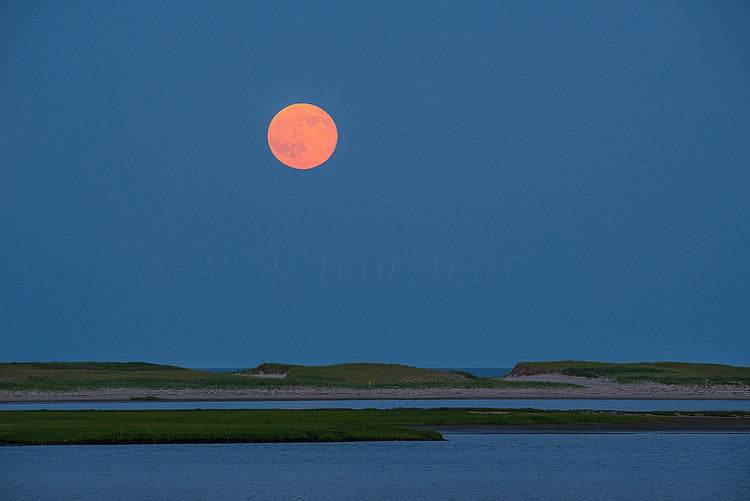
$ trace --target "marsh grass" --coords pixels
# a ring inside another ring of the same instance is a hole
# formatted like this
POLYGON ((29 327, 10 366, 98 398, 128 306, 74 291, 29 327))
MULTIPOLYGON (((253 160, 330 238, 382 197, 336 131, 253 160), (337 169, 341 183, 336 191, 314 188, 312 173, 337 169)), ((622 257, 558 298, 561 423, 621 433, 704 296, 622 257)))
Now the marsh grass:
POLYGON ((619 383, 637 383, 647 381, 652 381, 665 384, 688 385, 705 385, 708 378, 708 386, 715 384, 744 385, 750 386, 750 367, 732 366, 728 365, 669 362, 650 362, 621 364, 615 363, 576 361, 557 361, 555 362, 525 362, 517 364, 516 368, 523 367, 541 371, 556 372, 566 375, 594 378, 599 377, 607 377, 619 383))
POLYGON ((34 362, 30 363, 0 363, 0 390, 23 391, 68 391, 82 389, 120 388, 161 389, 279 389, 299 387, 324 388, 368 389, 370 381, 373 388, 558 388, 575 386, 561 383, 508 382, 498 378, 478 378, 468 374, 455 371, 420 368, 394 364, 343 364, 327 366, 307 366, 283 364, 264 364, 256 368, 232 373, 216 373, 208 371, 138 362, 124 363, 102 362, 59 362, 47 363, 34 362), (285 374, 284 378, 271 378, 253 377, 254 374, 285 374))
POLYGON ((625 423, 677 419, 669 416, 650 417, 607 411, 554 411, 530 409, 440 408, 430 409, 402 408, 382 410, 375 409, 245 410, 161 410, 103 411, 99 410, 31 411, 0 411, 0 445, 165 443, 281 442, 405 440, 441 440, 442 436, 435 431, 413 429, 408 426, 557 424, 574 423, 625 423))

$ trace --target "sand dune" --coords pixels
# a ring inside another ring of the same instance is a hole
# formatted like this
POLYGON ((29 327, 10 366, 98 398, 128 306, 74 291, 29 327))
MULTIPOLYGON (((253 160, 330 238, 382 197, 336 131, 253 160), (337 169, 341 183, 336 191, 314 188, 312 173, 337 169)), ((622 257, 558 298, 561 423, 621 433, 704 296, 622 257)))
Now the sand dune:
POLYGON ((507 381, 545 381, 579 384, 583 388, 487 389, 389 389, 385 388, 361 389, 331 388, 327 389, 304 387, 285 389, 239 389, 235 390, 221 389, 148 389, 114 388, 65 392, 33 392, 0 391, 0 402, 55 402, 96 401, 125 401, 133 399, 154 398, 171 401, 228 401, 251 400, 334 400, 365 399, 647 399, 750 400, 750 388, 726 385, 692 386, 682 386, 654 383, 620 384, 601 378, 588 378, 565 376, 558 374, 545 374, 533 376, 507 377, 507 381))

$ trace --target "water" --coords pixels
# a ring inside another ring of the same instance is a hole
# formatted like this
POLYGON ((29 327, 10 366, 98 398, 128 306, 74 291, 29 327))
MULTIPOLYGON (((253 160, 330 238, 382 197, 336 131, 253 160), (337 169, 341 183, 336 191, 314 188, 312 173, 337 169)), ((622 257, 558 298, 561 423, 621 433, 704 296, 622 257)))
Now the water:
POLYGON ((642 499, 750 499, 750 434, 694 434, 648 433, 602 434, 445 434, 446 442, 390 442, 279 444, 220 444, 0 447, 0 499, 362 499, 642 499))
POLYGON ((271 409, 348 408, 355 409, 374 408, 383 409, 403 407, 408 408, 463 407, 514 408, 531 408, 556 410, 577 409, 640 411, 678 410, 682 411, 727 410, 750 411, 750 400, 614 400, 552 399, 420 399, 416 400, 320 400, 298 401, 227 401, 223 402, 211 401, 174 402, 144 401, 107 402, 18 403, 0 403, 0 410, 71 410, 94 409, 102 410, 173 409, 271 409))

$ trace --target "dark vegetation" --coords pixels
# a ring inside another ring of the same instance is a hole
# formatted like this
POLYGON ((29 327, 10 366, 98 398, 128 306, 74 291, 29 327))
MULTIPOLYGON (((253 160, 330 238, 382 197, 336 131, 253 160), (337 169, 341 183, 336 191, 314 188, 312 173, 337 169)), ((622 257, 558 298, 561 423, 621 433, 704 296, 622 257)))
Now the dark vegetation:
POLYGON ((658 416, 647 416, 624 412, 602 411, 555 411, 528 409, 441 408, 430 409, 401 408, 384 410, 371 409, 249 410, 126 410, 0 411, 0 445, 78 444, 267 442, 348 441, 379 440, 442 440, 441 434, 430 430, 407 428, 411 426, 468 425, 540 425, 578 423, 629 423, 649 421, 679 420, 679 414, 668 413, 658 416))

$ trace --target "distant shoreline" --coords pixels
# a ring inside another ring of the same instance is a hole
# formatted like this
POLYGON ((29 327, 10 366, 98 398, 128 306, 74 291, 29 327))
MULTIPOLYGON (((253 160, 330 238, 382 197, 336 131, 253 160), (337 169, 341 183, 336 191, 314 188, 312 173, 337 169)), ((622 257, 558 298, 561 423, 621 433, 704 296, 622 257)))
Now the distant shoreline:
POLYGON ((688 400, 750 400, 750 368, 704 364, 672 363, 613 364, 590 362, 563 361, 559 362, 520 363, 505 377, 484 378, 453 370, 426 369, 395 364, 360 363, 310 367, 285 364, 265 363, 253 369, 232 374, 225 374, 138 362, 10 363, 0 365, 0 381, 7 385, 0 392, 0 403, 164 401, 253 401, 483 399, 688 400))

